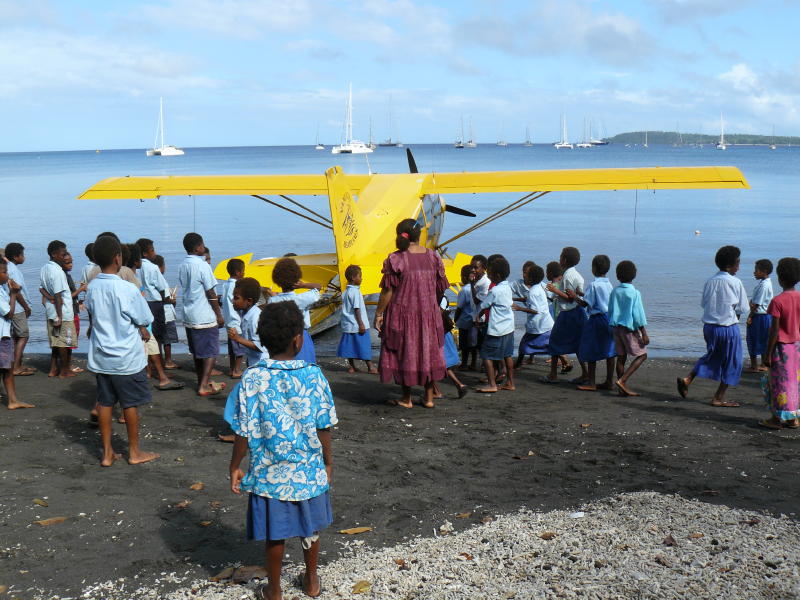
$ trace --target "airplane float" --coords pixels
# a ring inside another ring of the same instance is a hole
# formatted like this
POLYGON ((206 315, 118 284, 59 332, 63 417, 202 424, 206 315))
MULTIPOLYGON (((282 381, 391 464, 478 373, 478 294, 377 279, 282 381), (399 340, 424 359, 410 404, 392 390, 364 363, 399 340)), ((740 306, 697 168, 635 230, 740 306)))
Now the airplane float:
MULTIPOLYGON (((78 199, 154 199, 162 196, 249 195, 329 230, 334 238, 335 252, 294 257, 302 268, 304 281, 319 283, 326 294, 312 315, 312 332, 328 328, 338 308, 346 266, 353 264, 361 266, 363 274, 361 289, 364 295, 378 293, 383 261, 395 248, 395 225, 403 219, 414 218, 422 229, 420 244, 435 250, 442 256, 449 281, 460 282, 460 270, 472 257, 461 253, 451 256, 447 248, 452 242, 552 192, 600 190, 717 189, 744 189, 750 186, 738 168, 726 166, 617 168, 478 172, 419 173, 411 151, 406 149, 410 173, 378 174, 346 174, 338 165, 321 174, 279 175, 153 176, 108 178, 97 183, 80 195, 78 199), (443 196, 466 193, 523 193, 521 197, 445 240, 440 240, 446 212, 474 218, 475 214, 446 202, 443 196), (329 215, 324 215, 295 200, 292 196, 322 196, 328 196, 329 215)), ((272 268, 278 258, 253 259, 253 253, 237 256, 245 262, 247 276, 256 278, 264 287, 273 287, 272 268)), ((219 279, 227 279, 227 259, 216 265, 215 274, 219 279)))

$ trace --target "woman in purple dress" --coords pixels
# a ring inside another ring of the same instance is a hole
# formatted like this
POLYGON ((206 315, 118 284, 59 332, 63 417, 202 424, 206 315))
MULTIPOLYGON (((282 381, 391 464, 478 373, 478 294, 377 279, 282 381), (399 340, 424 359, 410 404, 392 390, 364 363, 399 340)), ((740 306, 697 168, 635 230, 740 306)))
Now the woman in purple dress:
POLYGON ((396 251, 388 256, 383 265, 382 290, 375 318, 375 327, 381 336, 381 350, 379 362, 380 379, 385 383, 392 381, 402 386, 403 397, 389 403, 411 409, 411 386, 420 385, 425 387, 423 406, 433 408, 433 383, 447 376, 443 352, 444 335, 439 303, 445 291, 449 286, 442 261, 436 252, 419 245, 421 229, 414 219, 405 219, 397 225, 396 251))

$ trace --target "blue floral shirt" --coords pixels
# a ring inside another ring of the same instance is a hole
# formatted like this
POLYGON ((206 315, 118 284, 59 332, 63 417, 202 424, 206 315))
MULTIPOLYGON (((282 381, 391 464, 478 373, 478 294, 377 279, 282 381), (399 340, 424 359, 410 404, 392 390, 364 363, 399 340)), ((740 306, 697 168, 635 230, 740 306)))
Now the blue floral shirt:
POLYGON ((311 499, 326 492, 329 488, 321 444, 317 434, 317 429, 327 429, 338 422, 329 384, 318 366, 301 361, 280 361, 264 359, 245 371, 240 384, 232 391, 229 400, 235 404, 229 421, 236 435, 247 438, 250 455, 248 470, 240 485, 242 489, 260 496, 286 501, 299 501, 311 499))

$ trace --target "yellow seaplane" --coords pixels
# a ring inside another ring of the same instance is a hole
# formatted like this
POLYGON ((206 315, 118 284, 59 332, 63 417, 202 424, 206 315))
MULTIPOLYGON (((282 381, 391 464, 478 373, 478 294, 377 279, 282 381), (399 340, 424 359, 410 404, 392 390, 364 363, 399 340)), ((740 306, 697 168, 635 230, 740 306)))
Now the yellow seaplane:
MULTIPOLYGON (((320 305, 312 314, 313 332, 330 326, 345 281, 344 272, 349 264, 358 264, 363 272, 362 293, 366 295, 379 292, 382 264, 387 255, 394 250, 395 225, 403 219, 414 218, 422 229, 420 243, 441 253, 450 282, 459 282, 461 266, 469 263, 471 256, 460 253, 450 256, 448 244, 552 192, 601 190, 718 189, 742 189, 750 187, 739 168, 725 166, 618 168, 477 172, 419 173, 411 151, 406 149, 410 173, 378 174, 347 174, 338 166, 330 168, 323 174, 172 176, 115 177, 102 180, 80 195, 78 199, 154 199, 164 196, 249 195, 329 230, 334 238, 335 252, 294 257, 302 268, 304 281, 319 283, 326 292, 320 305), (476 218, 474 213, 448 203, 445 195, 472 193, 521 193, 521 197, 445 240, 440 240, 446 212, 476 218), (329 212, 324 214, 295 200, 295 196, 328 196, 329 212)), ((278 258, 253 259, 253 253, 237 256, 246 263, 246 276, 255 277, 264 287, 273 287, 272 269, 278 258)), ((227 279, 227 259, 216 265, 215 274, 219 279, 227 279)))

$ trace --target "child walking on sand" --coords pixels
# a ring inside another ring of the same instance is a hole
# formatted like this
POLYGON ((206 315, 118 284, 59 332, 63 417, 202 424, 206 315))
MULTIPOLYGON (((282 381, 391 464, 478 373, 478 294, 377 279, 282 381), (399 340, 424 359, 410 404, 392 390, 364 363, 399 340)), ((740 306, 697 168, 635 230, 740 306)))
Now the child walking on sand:
MULTIPOLYGON (((540 377, 539 382, 548 384, 557 383, 558 356, 562 355, 577 354, 584 326, 587 318, 585 309, 576 302, 576 298, 583 296, 584 292, 584 280, 575 267, 580 261, 580 251, 574 247, 564 247, 561 252, 559 264, 563 271, 563 277, 560 287, 550 283, 546 289, 553 294, 557 309, 557 316, 551 334, 549 348, 551 356, 550 371, 549 375, 540 377)), ((581 363, 581 376, 572 383, 582 383, 587 381, 586 365, 581 363)), ((572 367, 561 370, 568 372, 572 367)))
POLYGON ((741 406, 736 402, 725 400, 725 393, 729 386, 738 384, 742 369, 742 343, 738 325, 741 314, 748 308, 748 300, 742 281, 734 276, 740 268, 740 248, 733 246, 724 246, 717 251, 715 259, 719 272, 705 282, 701 304, 703 308, 703 332, 708 351, 697 362, 687 377, 677 377, 677 389, 680 396, 686 398, 691 384, 697 376, 719 381, 719 385, 711 401, 711 405, 717 407, 736 407, 741 406))
POLYGON ((34 407, 34 405, 21 402, 17 399, 14 375, 14 344, 12 338, 12 319, 21 287, 18 283, 9 280, 7 263, 0 259, 0 372, 7 396, 7 408, 11 410, 34 407))
POLYGON ((369 374, 379 373, 372 363, 372 354, 370 334, 366 324, 368 320, 365 302, 360 290, 363 276, 361 268, 356 265, 349 265, 344 272, 348 285, 342 296, 342 302, 340 326, 342 332, 340 341, 337 351, 337 356, 348 359, 349 368, 348 372, 352 374, 359 371, 355 364, 356 359, 364 361, 369 374))
POLYGON ((244 372, 241 383, 231 392, 235 405, 230 423, 236 435, 230 465, 231 489, 233 493, 249 492, 247 523, 247 539, 265 541, 268 582, 257 589, 256 598, 275 600, 281 598, 281 574, 286 538, 301 538, 305 568, 301 586, 307 595, 315 597, 321 593, 321 582, 316 570, 320 546, 319 535, 333 521, 329 490, 332 473, 331 427, 338 422, 330 386, 318 366, 296 358, 304 342, 304 315, 293 302, 279 302, 264 306, 258 330, 260 340, 272 358, 264 360, 244 372), (247 474, 239 466, 249 450, 250 456, 247 474))
POLYGON ((586 309, 589 317, 583 329, 578 352, 579 361, 587 364, 588 380, 583 384, 578 385, 577 389, 581 391, 611 390, 615 366, 615 344, 608 318, 608 303, 613 287, 607 277, 607 273, 610 268, 610 258, 605 255, 596 255, 592 261, 592 272, 595 278, 586 289, 584 299, 576 298, 577 302, 586 309), (596 375, 597 361, 606 360, 606 381, 600 385, 596 385, 596 375))
POLYGON ((460 369, 464 371, 468 368, 473 371, 477 371, 477 330, 474 325, 474 319, 470 278, 473 270, 471 265, 463 265, 461 271, 461 280, 462 286, 458 293, 456 301, 456 309, 454 319, 459 335, 459 349, 461 353, 461 360, 460 369))
POLYGON ((628 380, 644 362, 647 358, 646 347, 650 341, 645 328, 647 323, 640 293, 632 284, 637 274, 636 266, 632 261, 624 260, 616 266, 616 276, 620 283, 611 293, 608 303, 608 322, 613 331, 615 349, 617 357, 616 364, 617 381, 615 383, 621 396, 640 396, 626 385, 628 380), (634 359, 626 370, 625 364, 629 355, 634 359))
POLYGON ((151 393, 145 371, 147 360, 142 342, 150 337, 146 328, 152 321, 152 315, 141 293, 134 285, 124 281, 117 275, 122 265, 122 250, 119 242, 110 236, 102 236, 95 241, 94 259, 102 271, 90 283, 86 296, 86 306, 89 317, 88 369, 96 374, 97 388, 98 417, 103 447, 101 466, 109 467, 120 457, 112 448, 112 411, 116 403, 121 404, 127 431, 129 446, 128 462, 133 465, 157 460, 159 455, 141 450, 139 446, 139 416, 138 407, 151 401, 151 393))
POLYGON ((529 291, 524 306, 514 305, 513 310, 528 314, 525 333, 520 341, 515 369, 520 367, 525 355, 547 354, 550 336, 553 324, 553 319, 549 312, 548 301, 545 290, 541 284, 544 278, 544 271, 539 265, 533 264, 528 267, 527 274, 527 279, 529 283, 529 291))
POLYGON ((513 377, 514 364, 513 360, 514 346, 514 319, 512 307, 513 303, 510 285, 506 280, 510 272, 508 261, 502 257, 498 257, 489 262, 488 275, 490 280, 494 285, 479 306, 479 311, 489 310, 486 334, 480 349, 480 354, 484 362, 487 378, 487 386, 477 389, 482 393, 494 393, 500 390, 507 390, 511 391, 515 389, 513 377), (503 361, 506 371, 506 382, 498 388, 496 381, 496 371, 494 361, 503 361))
POLYGON ((773 268, 772 262, 767 259, 761 259, 755 262, 754 276, 757 280, 750 302, 750 312, 747 320, 746 339, 750 361, 750 372, 768 371, 766 366, 758 367, 758 356, 765 357, 771 322, 771 316, 766 312, 774 296, 772 282, 770 278, 773 268))
POLYGON ((228 261, 226 268, 229 276, 228 280, 223 283, 220 298, 225 327, 228 332, 228 351, 230 371, 230 377, 234 379, 240 378, 242 373, 245 350, 231 335, 231 331, 237 334, 242 334, 242 316, 234 305, 234 289, 238 281, 244 277, 245 267, 244 260, 233 258, 228 261))
POLYGON ((767 352, 762 358, 765 365, 769 367, 769 391, 771 418, 760 422, 762 426, 772 429, 779 429, 783 427, 794 428, 800 427, 800 350, 800 293, 794 288, 800 280, 800 261, 796 258, 781 258, 777 267, 778 280, 783 292, 773 299, 768 308, 768 312, 772 317, 767 352))
POLYGON ((302 312, 304 321, 304 340, 303 345, 297 356, 297 360, 304 360, 310 363, 316 363, 316 356, 313 341, 309 332, 311 326, 310 307, 320 299, 320 284, 301 282, 302 271, 297 262, 292 257, 285 257, 278 260, 275 264, 272 275, 273 281, 282 288, 282 292, 270 297, 268 303, 288 301, 294 302, 302 312), (294 292, 298 289, 308 289, 308 291, 298 294, 294 292))

